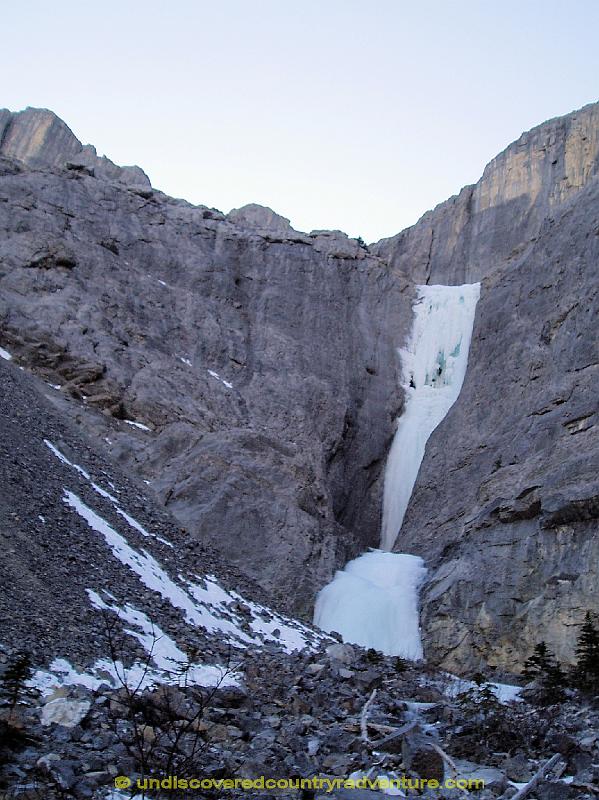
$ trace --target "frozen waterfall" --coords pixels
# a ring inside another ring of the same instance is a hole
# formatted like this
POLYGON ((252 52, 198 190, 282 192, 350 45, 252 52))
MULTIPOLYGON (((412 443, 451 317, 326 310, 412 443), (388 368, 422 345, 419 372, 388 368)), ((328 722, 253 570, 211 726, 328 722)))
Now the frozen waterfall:
POLYGON ((399 351, 402 365, 402 382, 406 401, 388 458, 385 472, 381 550, 371 551, 349 562, 317 596, 314 615, 314 623, 325 631, 338 631, 345 641, 376 649, 388 655, 398 655, 415 660, 422 658, 418 608, 418 591, 426 572, 423 560, 415 555, 391 553, 399 532, 424 454, 427 439, 443 419, 459 395, 465 376, 476 306, 480 291, 480 283, 457 286, 418 286, 412 331, 407 346, 399 351))
POLYGON ((402 369, 402 383, 406 399, 404 410, 399 418, 397 431, 388 457, 385 474, 381 546, 382 550, 391 550, 397 539, 424 454, 427 441, 431 434, 444 418, 459 395, 465 376, 476 305, 479 297, 480 283, 457 286, 419 286, 414 309, 415 314, 411 336, 405 349, 400 350, 402 369))
POLYGON ((422 559, 416 556, 376 551, 370 551, 345 565, 344 571, 337 571, 334 579, 318 593, 315 608, 314 623, 325 631, 336 631, 342 635, 343 640, 378 650, 388 655, 400 655, 415 660, 422 658, 422 648, 420 639, 418 605, 418 588, 426 573, 422 559))

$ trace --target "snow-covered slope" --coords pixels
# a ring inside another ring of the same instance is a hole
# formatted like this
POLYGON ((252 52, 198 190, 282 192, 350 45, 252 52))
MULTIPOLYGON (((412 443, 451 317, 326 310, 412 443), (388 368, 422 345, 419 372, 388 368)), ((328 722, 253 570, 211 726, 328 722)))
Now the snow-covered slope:
POLYGON ((235 666, 247 648, 275 647, 287 652, 308 648, 323 638, 315 630, 272 611, 246 581, 239 592, 224 566, 226 587, 216 573, 209 552, 190 552, 184 532, 135 485, 53 415, 35 381, 9 364, 0 368, 2 441, 0 456, 5 488, 0 501, 0 516, 12 524, 2 526, 7 566, 0 596, 0 610, 5 621, 0 632, 0 644, 36 652, 39 641, 36 628, 43 628, 48 642, 43 648, 34 682, 45 691, 56 685, 79 683, 93 687, 106 680, 149 683, 185 672, 186 683, 235 683, 235 666), (119 657, 109 652, 118 639, 119 657), (246 589, 254 595, 246 599, 246 589))

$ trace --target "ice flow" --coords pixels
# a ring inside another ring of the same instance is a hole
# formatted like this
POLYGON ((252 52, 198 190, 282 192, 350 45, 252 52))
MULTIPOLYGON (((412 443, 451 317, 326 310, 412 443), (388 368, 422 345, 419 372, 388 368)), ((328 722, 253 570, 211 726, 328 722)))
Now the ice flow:
POLYGON ((391 553, 399 532, 424 454, 427 439, 443 419, 459 395, 465 376, 476 306, 480 292, 480 283, 457 286, 418 286, 411 335, 406 347, 399 351, 402 365, 402 384, 406 399, 385 469, 381 550, 371 551, 349 562, 316 597, 314 623, 325 631, 338 631, 345 641, 376 649, 388 655, 398 655, 414 660, 422 658, 418 605, 418 591, 426 572, 423 560, 415 555, 391 553))
POLYGON ((405 407, 398 420, 397 429, 387 461, 384 482, 383 517, 381 544, 382 550, 391 550, 398 536, 424 454, 427 440, 446 415, 458 397, 465 377, 476 306, 480 292, 480 283, 457 286, 418 286, 412 332, 406 347, 399 350, 402 367, 402 384, 405 394, 405 407))

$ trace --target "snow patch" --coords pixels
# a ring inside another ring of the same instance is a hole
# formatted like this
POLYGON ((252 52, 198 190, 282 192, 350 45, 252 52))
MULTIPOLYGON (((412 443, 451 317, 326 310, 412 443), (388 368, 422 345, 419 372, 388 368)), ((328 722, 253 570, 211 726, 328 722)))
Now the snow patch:
MULTIPOLYGON (((87 589, 87 593, 93 606, 99 610, 111 610, 122 620, 134 627, 126 629, 126 633, 137 639, 158 670, 147 670, 147 665, 138 665, 135 671, 141 666, 148 672, 143 680, 153 684, 159 682, 177 682, 189 685, 216 686, 239 686, 239 677, 233 670, 217 665, 202 665, 189 662, 189 658, 179 647, 174 640, 148 618, 146 614, 128 604, 123 608, 106 603, 95 591, 87 589)), ((126 683, 127 674, 118 672, 118 665, 115 673, 121 684, 126 683)))
POLYGON ((78 685, 94 691, 103 685, 113 685, 112 676, 106 669, 111 663, 107 661, 98 661, 92 668, 92 672, 84 673, 78 671, 65 658, 56 658, 50 664, 48 670, 37 670, 26 684, 39 690, 44 697, 51 694, 58 688, 69 686, 78 685), (106 670, 105 674, 101 674, 106 670))
POLYGON ((156 534, 150 533, 134 518, 118 506, 118 502, 113 497, 113 502, 116 504, 115 509, 116 513, 123 517, 129 525, 131 527, 139 532, 142 536, 153 538, 171 548, 175 548, 171 542, 156 534))
MULTIPOLYGON (((119 501, 113 495, 107 491, 103 489, 94 482, 90 480, 90 483, 95 492, 106 499, 107 499, 117 506, 119 501)), ((117 513, 120 511, 117 507, 117 513)))
POLYGON ((317 626, 326 631, 336 631, 342 635, 344 641, 375 649, 389 655, 397 655, 414 660, 422 659, 423 654, 420 636, 418 609, 418 589, 426 573, 422 559, 418 556, 377 551, 371 551, 349 562, 342 571, 338 571, 333 580, 319 592, 315 603, 314 621, 317 626))
MULTIPOLYGON (((156 539, 169 547, 173 547, 172 543, 157 535, 149 533, 139 522, 121 508, 119 499, 92 481, 90 474, 79 466, 69 461, 63 453, 50 442, 44 439, 44 442, 57 458, 63 463, 71 467, 77 471, 88 481, 95 492, 112 503, 117 514, 123 517, 129 525, 140 533, 145 537, 152 537, 156 539)), ((118 491, 109 480, 108 482, 115 492, 118 491)))
POLYGON ((276 614, 265 607, 244 598, 234 592, 230 593, 248 607, 254 618, 250 624, 250 628, 264 640, 277 641, 287 653, 310 647, 310 642, 317 638, 323 638, 307 627, 303 625, 298 621, 276 614), (269 619, 265 619, 267 615, 269 619))
POLYGON ((219 374, 209 369, 208 368, 208 373, 213 377, 219 381, 228 388, 231 389, 233 388, 233 384, 221 378, 219 374))
POLYGON ((73 463, 57 448, 48 440, 44 439, 44 443, 57 458, 64 464, 74 469, 86 479, 86 480, 91 481, 91 477, 89 473, 81 467, 73 463))
POLYGON ((13 357, 12 356, 8 351, 0 347, 0 358, 5 359, 3 360, 11 361, 13 357))
MULTIPOLYGON (((194 580, 178 575, 176 580, 171 577, 155 557, 142 548, 137 549, 131 545, 125 536, 78 496, 65 488, 62 500, 81 517, 93 531, 101 535, 115 558, 131 570, 145 587, 169 602, 172 607, 181 611, 188 624, 202 628, 223 638, 233 647, 243 649, 249 645, 260 646, 268 642, 276 643, 287 652, 312 648, 327 637, 295 620, 282 616, 233 592, 226 591, 211 574, 202 579, 194 575, 194 580)), ((172 548, 173 544, 150 532, 122 508, 118 499, 92 481, 91 476, 84 469, 73 463, 51 442, 44 440, 46 445, 58 459, 78 472, 99 496, 110 503, 115 513, 122 517, 128 526, 145 538, 153 537, 172 548)), ((139 631, 147 637, 149 621, 141 616, 141 612, 136 612, 138 633, 129 632, 141 641, 139 631)), ((180 662, 180 653, 173 642, 161 631, 160 637, 163 642, 169 642, 171 657, 180 662)), ((132 615, 134 611, 129 608, 119 613, 132 615)), ((80 681, 80 676, 71 675, 70 681, 80 681)), ((94 675, 88 679, 93 683, 94 675)), ((107 666, 102 664, 105 673, 107 666)))
POLYGON ((521 698, 520 697, 523 687, 519 686, 495 682, 491 682, 492 689, 500 703, 505 704, 512 702, 520 702, 521 698))
MULTIPOLYGON (((505 704, 512 702, 521 702, 520 696, 524 687, 497 682, 487 682, 500 703, 505 704)), ((450 680, 449 686, 445 690, 445 694, 451 698, 455 698, 459 695, 468 691, 478 688, 478 683, 461 678, 450 673, 445 673, 450 680)))
POLYGON ((125 423, 129 425, 145 431, 151 431, 151 429, 147 426, 141 423, 131 420, 123 420, 125 423))
POLYGON ((183 363, 191 367, 192 365, 192 361, 187 358, 183 357, 179 357, 179 360, 183 363))
POLYGON ((92 529, 101 534, 117 559, 135 573, 142 584, 160 596, 182 612, 188 624, 204 628, 208 632, 224 635, 233 647, 243 648, 249 644, 259 645, 266 641, 277 641, 289 652, 310 647, 312 641, 321 637, 306 627, 271 612, 272 622, 262 624, 261 617, 268 610, 245 599, 233 592, 227 592, 219 586, 214 578, 207 578, 205 587, 179 577, 181 584, 174 581, 154 557, 144 550, 136 551, 120 533, 72 492, 65 490, 64 502, 78 513, 92 529), (242 602, 254 618, 250 623, 250 633, 243 629, 244 620, 230 607, 242 602), (275 629, 279 629, 280 635, 275 635, 275 629))
POLYGON ((117 559, 135 573, 143 585, 169 602, 173 607, 181 610, 189 624, 201 626, 207 630, 226 633, 243 641, 252 641, 240 628, 224 621, 219 620, 205 608, 195 603, 190 595, 180 586, 175 583, 160 565, 156 559, 144 550, 139 552, 129 545, 127 540, 94 511, 87 506, 78 496, 69 491, 65 491, 64 501, 82 517, 92 529, 101 534, 117 559))
POLYGON ((123 608, 107 603, 93 590, 88 589, 87 593, 93 606, 99 610, 110 610, 130 626, 124 631, 138 640, 149 656, 146 662, 137 661, 127 667, 119 660, 99 659, 85 672, 79 672, 65 659, 55 659, 46 670, 37 670, 28 683, 47 697, 58 688, 77 685, 96 691, 103 686, 114 688, 126 686, 133 690, 143 690, 162 683, 225 687, 239 685, 239 673, 219 665, 205 665, 190 663, 187 656, 169 636, 157 626, 142 612, 128 604, 123 608))

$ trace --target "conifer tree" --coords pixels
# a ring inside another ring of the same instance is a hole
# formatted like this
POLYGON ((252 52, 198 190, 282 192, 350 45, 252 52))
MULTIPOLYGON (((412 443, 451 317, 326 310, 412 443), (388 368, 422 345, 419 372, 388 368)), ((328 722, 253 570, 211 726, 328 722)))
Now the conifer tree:
POLYGON ((577 662, 574 671, 575 682, 584 690, 591 691, 599 691, 599 631, 594 623, 591 613, 587 611, 584 622, 581 627, 576 650, 577 662))
POLYGON ((0 679, 0 697, 9 707, 11 715, 25 691, 27 682, 32 673, 31 662, 31 656, 25 652, 20 652, 15 654, 9 662, 0 679))
POLYGON ((535 645, 533 653, 525 662, 523 673, 524 677, 528 680, 536 680, 551 667, 554 662, 554 658, 544 641, 542 641, 535 645))
POLYGON ((567 682, 564 671, 543 640, 535 646, 533 653, 526 661, 524 665, 523 675, 528 680, 537 682, 539 690, 538 699, 542 704, 552 704, 560 702, 564 699, 564 688, 567 682))

